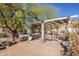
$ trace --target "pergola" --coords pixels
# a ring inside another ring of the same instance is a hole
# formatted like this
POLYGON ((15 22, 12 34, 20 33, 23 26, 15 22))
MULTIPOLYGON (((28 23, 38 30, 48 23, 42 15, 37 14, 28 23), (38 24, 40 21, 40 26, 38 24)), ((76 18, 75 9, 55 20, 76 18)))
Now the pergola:
POLYGON ((46 39, 44 38, 45 34, 44 35, 45 31, 44 28, 45 30, 44 26, 46 26, 44 24, 49 22, 50 23, 56 23, 56 24, 60 22, 68 24, 68 26, 70 26, 72 18, 76 18, 79 17, 79 15, 72 15, 74 16, 63 17, 52 19, 47 20, 38 22, 35 22, 35 25, 37 23, 41 23, 41 40, 42 40, 46 39))

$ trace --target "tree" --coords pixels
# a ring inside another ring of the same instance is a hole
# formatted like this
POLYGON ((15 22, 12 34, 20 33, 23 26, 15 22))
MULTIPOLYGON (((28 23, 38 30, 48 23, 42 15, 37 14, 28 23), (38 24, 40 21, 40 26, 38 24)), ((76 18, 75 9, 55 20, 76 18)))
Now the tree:
POLYGON ((19 27, 22 27, 22 22, 23 16, 22 12, 23 13, 19 5, 17 4, 10 4, 4 3, 6 4, 0 4, 0 22, 1 22, 3 26, 4 24, 11 33, 12 33, 13 41, 15 41, 14 37, 16 37, 14 36, 18 34, 18 31, 17 31, 19 27), (18 14, 19 14, 19 15, 18 16, 18 14))
POLYGON ((37 21, 43 21, 49 19, 55 18, 57 15, 56 9, 53 7, 51 7, 46 4, 13 4, 3 3, 5 4, 0 4, 0 21, 1 21, 3 25, 5 25, 12 34, 13 36, 13 41, 15 41, 14 36, 24 29, 24 26, 27 30, 28 34, 32 33, 31 32, 31 29, 30 28, 33 23, 37 21))
POLYGON ((25 12, 26 17, 25 21, 27 21, 25 23, 29 33, 31 32, 29 30, 31 25, 36 21, 42 21, 54 18, 58 15, 57 14, 56 8, 52 7, 51 7, 47 4, 23 4, 23 9, 25 12))

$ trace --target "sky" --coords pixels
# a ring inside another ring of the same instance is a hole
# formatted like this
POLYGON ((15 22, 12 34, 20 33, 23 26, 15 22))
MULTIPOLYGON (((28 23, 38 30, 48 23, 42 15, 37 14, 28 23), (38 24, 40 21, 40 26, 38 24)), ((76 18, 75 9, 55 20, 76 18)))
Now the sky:
POLYGON ((79 15, 79 3, 51 3, 48 5, 56 7, 58 10, 58 17, 68 16, 75 15, 79 15))

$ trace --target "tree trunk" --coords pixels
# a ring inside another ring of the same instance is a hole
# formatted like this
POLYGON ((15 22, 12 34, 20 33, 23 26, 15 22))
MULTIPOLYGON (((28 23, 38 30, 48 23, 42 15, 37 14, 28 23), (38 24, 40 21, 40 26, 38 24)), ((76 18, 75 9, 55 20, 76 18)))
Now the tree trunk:
POLYGON ((17 34, 17 28, 18 26, 14 28, 16 29, 12 30, 13 29, 9 27, 7 23, 6 19, 4 19, 5 24, 8 29, 12 32, 12 37, 14 42, 15 41, 15 37, 17 34))
POLYGON ((14 42, 17 37, 18 36, 17 29, 16 29, 12 31, 12 36, 14 42))

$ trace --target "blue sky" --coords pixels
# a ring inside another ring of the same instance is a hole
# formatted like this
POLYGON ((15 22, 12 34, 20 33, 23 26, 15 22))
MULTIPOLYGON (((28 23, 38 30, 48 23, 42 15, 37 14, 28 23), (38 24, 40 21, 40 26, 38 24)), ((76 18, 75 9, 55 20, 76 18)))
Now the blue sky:
POLYGON ((52 6, 56 6, 54 7, 58 8, 58 17, 67 16, 75 15, 79 15, 79 3, 51 3, 48 5, 52 6))

